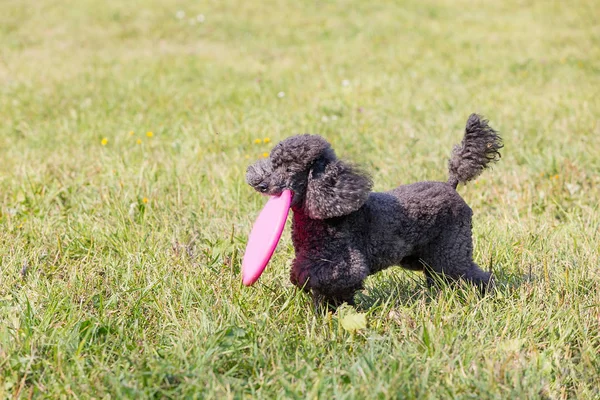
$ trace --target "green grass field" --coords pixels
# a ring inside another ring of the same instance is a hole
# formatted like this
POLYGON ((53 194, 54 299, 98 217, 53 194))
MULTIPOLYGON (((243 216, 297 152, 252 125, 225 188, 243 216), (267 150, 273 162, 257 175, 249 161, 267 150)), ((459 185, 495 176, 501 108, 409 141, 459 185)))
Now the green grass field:
POLYGON ((600 12, 595 2, 409 0, 400 2, 333 1, 281 2, 161 0, 105 1, 0 0, 0 398, 343 398, 600 399, 600 12), (394 268, 368 280, 367 289, 357 296, 357 310, 344 306, 337 314, 316 315, 309 298, 289 284, 288 271, 293 252, 288 229, 261 281, 251 288, 241 286, 240 264, 248 231, 265 200, 244 183, 245 167, 287 136, 307 132, 325 135, 340 156, 361 163, 374 177, 377 191, 420 180, 446 180, 446 162, 453 145, 461 140, 465 122, 471 111, 485 115, 504 138, 503 159, 491 170, 459 191, 474 210, 475 259, 481 266, 493 268, 500 284, 497 295, 482 298, 465 289, 428 290, 421 274, 394 268), (368 323, 352 331, 348 325, 357 312, 368 323))

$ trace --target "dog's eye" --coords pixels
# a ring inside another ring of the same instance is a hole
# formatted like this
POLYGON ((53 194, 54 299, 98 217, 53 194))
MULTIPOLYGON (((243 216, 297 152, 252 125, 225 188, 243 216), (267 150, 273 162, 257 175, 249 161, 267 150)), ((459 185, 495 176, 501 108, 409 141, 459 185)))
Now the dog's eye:
POLYGON ((288 173, 292 172, 292 170, 289 166, 288 168, 287 166, 286 171, 288 173))

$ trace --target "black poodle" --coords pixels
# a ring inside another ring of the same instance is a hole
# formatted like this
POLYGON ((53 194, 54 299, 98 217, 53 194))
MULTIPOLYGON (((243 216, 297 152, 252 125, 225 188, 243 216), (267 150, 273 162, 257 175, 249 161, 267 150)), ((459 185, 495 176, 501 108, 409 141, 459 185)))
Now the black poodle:
POLYGON ((424 271, 429 285, 439 278, 449 281, 464 280, 472 283, 484 290, 492 281, 491 274, 482 270, 472 259, 472 210, 456 191, 457 185, 474 179, 492 162, 498 160, 503 139, 479 116, 473 113, 467 121, 465 134, 461 144, 454 147, 449 163, 449 178, 447 182, 421 182, 400 186, 388 192, 371 192, 372 180, 357 168, 337 158, 329 143, 320 136, 309 134, 293 136, 282 141, 273 148, 269 156, 248 167, 246 178, 250 185, 263 194, 277 195, 287 188, 293 192, 292 205, 293 215, 292 236, 295 253, 290 275, 292 284, 311 292, 316 303, 325 302, 334 307, 344 302, 352 304, 355 292, 362 289, 366 277, 396 264, 408 269, 424 271))

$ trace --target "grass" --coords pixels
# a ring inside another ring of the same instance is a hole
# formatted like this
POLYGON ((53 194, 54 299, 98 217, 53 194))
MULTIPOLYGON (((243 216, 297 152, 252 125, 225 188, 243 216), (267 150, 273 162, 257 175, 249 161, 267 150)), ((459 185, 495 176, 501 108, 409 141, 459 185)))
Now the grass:
POLYGON ((0 24, 0 398, 464 398, 600 399, 600 157, 600 26, 595 2, 478 1, 284 2, 157 0, 125 2, 25 0, 3 2, 0 24), (345 307, 334 315, 315 315, 309 299, 290 285, 287 273, 293 249, 287 232, 261 281, 251 288, 241 286, 240 261, 249 229, 264 200, 244 183, 245 167, 283 138, 301 132, 319 133, 331 140, 339 155, 363 164, 373 175, 378 190, 423 179, 446 179, 446 160, 471 111, 485 114, 506 140, 501 162, 477 181, 458 189, 474 210, 475 259, 481 266, 492 266, 500 283, 497 296, 480 298, 467 289, 428 291, 421 275, 395 268, 369 279, 366 291, 358 295, 358 311, 345 307), (366 315, 367 326, 351 331, 344 322, 358 312, 366 315))

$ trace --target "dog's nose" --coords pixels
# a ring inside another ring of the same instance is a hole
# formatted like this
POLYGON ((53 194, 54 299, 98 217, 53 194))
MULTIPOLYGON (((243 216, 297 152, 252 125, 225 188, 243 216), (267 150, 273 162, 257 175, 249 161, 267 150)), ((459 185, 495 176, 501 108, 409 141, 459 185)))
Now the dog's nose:
POLYGON ((261 183, 257 185, 257 189, 261 192, 263 193, 266 192, 268 187, 267 184, 263 183, 261 183))

